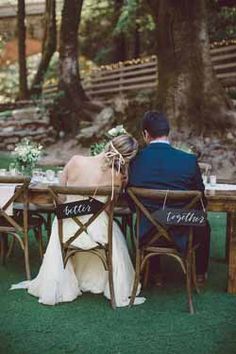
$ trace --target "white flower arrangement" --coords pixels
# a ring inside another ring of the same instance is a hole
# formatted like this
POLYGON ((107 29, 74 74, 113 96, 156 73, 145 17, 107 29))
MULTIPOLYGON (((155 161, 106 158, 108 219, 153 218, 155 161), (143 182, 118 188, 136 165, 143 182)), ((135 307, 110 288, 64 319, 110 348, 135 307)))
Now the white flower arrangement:
POLYGON ((127 134, 127 132, 124 128, 123 125, 118 125, 114 128, 110 129, 107 133, 108 135, 112 137, 116 137, 123 134, 127 134))
POLYGON ((17 144, 13 152, 13 154, 15 157, 15 159, 17 167, 33 168, 40 157, 42 153, 43 146, 34 142, 33 142, 26 138, 25 137, 22 141, 17 144))

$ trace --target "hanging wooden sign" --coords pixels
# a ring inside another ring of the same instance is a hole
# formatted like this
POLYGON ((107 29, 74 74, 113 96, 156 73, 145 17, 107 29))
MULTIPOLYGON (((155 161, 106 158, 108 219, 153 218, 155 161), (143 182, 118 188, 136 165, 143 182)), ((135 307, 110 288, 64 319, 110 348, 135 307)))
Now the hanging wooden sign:
POLYGON ((62 219, 75 217, 76 216, 80 216, 97 213, 104 205, 103 203, 95 199, 91 198, 87 199, 68 203, 61 204, 56 207, 55 212, 56 214, 58 219, 62 219))
POLYGON ((206 212, 202 210, 196 210, 180 209, 170 208, 166 208, 164 209, 160 209, 155 211, 152 215, 159 223, 166 225, 175 225, 196 226, 203 226, 206 224, 207 216, 206 212))

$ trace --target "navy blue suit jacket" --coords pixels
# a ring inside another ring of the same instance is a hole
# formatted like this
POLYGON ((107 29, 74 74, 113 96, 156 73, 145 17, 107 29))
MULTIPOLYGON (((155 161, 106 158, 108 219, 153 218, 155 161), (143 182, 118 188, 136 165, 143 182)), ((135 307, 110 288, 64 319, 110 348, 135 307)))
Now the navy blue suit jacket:
MULTIPOLYGON (((168 190, 197 190, 204 191, 204 186, 196 155, 187 153, 173 147, 166 143, 156 142, 148 145, 136 155, 136 156, 131 162, 129 172, 129 181, 128 185, 131 186, 153 189, 168 190)), ((141 237, 149 231, 151 227, 150 222, 144 217, 141 218, 140 233, 141 237)), ((147 200, 143 200, 144 205, 151 211, 153 211, 159 208, 153 201, 147 200)), ((167 198, 167 207, 168 205, 168 196, 167 198)))

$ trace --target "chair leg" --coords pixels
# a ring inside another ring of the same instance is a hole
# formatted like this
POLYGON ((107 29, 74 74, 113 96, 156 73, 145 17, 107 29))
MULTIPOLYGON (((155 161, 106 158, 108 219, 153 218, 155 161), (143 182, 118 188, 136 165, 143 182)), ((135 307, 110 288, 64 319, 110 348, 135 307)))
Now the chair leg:
POLYGON ((38 229, 38 237, 39 249, 39 253, 42 260, 43 257, 43 245, 42 234, 42 230, 40 226, 38 229))
POLYGON ((15 244, 15 237, 12 237, 11 241, 10 242, 6 256, 7 260, 8 259, 13 251, 15 244))
POLYGON ((122 216, 121 219, 121 228, 124 235, 127 240, 127 223, 126 216, 122 216))
POLYGON ((140 250, 136 250, 136 258, 135 273, 134 282, 132 291, 130 299, 129 307, 131 307, 134 303, 135 298, 137 293, 138 286, 140 278, 140 250))
POLYGON ((134 232, 133 219, 133 215, 130 215, 126 218, 128 218, 128 224, 130 228, 130 233, 131 245, 133 251, 135 248, 135 239, 134 232))
POLYGON ((193 284, 197 293, 198 293, 199 295, 200 291, 197 281, 196 272, 196 256, 194 251, 193 250, 192 259, 192 274, 193 284))
POLYGON ((1 250, 1 264, 4 265, 5 265, 6 261, 7 246, 8 242, 7 238, 7 234, 3 235, 5 234, 0 234, 1 250))
POLYGON ((41 227, 38 227, 38 228, 34 230, 34 234, 38 244, 40 257, 42 260, 43 256, 43 244, 42 235, 42 231, 41 227))
POLYGON ((148 259, 146 263, 146 264, 144 272, 143 287, 146 288, 148 283, 149 274, 150 268, 150 259, 148 259))
POLYGON ((108 264, 108 269, 109 285, 111 301, 111 305, 114 310, 116 307, 115 294, 114 290, 113 273, 113 267, 111 254, 108 250, 107 258, 108 264))
POLYGON ((186 286, 187 288, 188 304, 190 314, 194 314, 194 311, 192 299, 192 271, 191 267, 192 263, 191 255, 189 255, 187 256, 186 267, 186 286))
POLYGON ((49 239, 51 234, 52 218, 52 213, 50 212, 48 212, 46 224, 47 236, 49 241, 49 239))
POLYGON ((24 253, 25 267, 27 280, 30 280, 31 278, 30 264, 29 259, 29 255, 28 238, 28 234, 24 235, 24 253))

